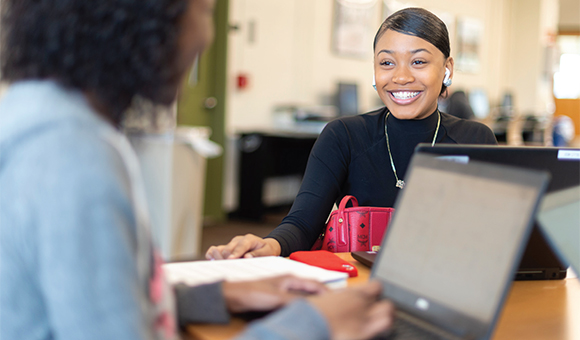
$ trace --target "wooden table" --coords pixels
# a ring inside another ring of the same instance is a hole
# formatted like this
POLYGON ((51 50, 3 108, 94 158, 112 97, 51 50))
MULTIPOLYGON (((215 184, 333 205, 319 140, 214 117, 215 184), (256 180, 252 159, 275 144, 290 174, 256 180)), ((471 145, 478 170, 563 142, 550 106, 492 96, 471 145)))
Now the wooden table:
MULTIPOLYGON (((493 339, 498 340, 509 340, 520 339, 533 340, 537 339, 564 340, 580 340, 580 284, 577 278, 551 281, 518 281, 514 282, 499 320, 493 339)), ((229 325, 192 325, 187 328, 187 334, 194 339, 207 340, 215 340, 230 339, 243 330, 246 324, 243 320, 234 317, 229 325)), ((357 267, 360 276, 348 280, 349 286, 360 284, 368 280, 370 273, 369 269, 352 258, 350 253, 340 253, 339 256, 357 267)))

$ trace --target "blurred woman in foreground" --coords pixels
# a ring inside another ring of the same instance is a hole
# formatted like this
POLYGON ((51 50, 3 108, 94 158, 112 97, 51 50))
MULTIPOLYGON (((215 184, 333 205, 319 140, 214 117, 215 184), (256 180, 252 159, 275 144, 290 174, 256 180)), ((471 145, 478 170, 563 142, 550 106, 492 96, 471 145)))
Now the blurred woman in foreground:
POLYGON ((0 104, 0 222, 0 339, 175 339, 177 326, 193 322, 228 322, 230 312, 265 311, 288 305, 264 320, 253 324, 240 338, 346 339, 367 338, 386 328, 391 323, 392 307, 388 302, 376 302, 381 288, 377 283, 328 294, 320 283, 289 277, 239 283, 225 282, 195 287, 167 285, 148 230, 149 223, 139 165, 127 139, 118 131, 125 111, 136 95, 162 105, 169 105, 175 100, 179 84, 195 58, 213 40, 213 0, 7 0, 2 2, 2 75, 11 85, 0 104), (317 295, 301 300, 305 292, 317 295))

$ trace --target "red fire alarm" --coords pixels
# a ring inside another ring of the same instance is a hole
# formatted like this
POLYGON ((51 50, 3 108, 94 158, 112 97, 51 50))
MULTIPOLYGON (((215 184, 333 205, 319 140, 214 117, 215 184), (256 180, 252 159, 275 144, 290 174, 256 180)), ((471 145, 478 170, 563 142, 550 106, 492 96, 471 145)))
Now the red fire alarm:
POLYGON ((249 80, 247 75, 245 74, 239 74, 237 77, 237 88, 241 90, 247 88, 248 86, 249 80))

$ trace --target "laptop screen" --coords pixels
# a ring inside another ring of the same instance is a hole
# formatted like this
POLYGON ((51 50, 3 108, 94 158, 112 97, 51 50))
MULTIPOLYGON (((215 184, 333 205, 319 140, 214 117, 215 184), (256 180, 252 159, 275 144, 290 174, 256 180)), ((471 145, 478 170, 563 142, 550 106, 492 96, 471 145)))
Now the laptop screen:
MULTIPOLYGON (((378 262, 373 269, 373 276, 416 295, 415 299, 408 301, 410 309, 417 308, 426 311, 430 302, 442 305, 454 311, 486 324, 492 321, 507 288, 529 232, 533 214, 548 176, 542 173, 474 162, 462 164, 439 160, 423 154, 415 154, 407 178, 408 184, 403 190, 395 207, 395 215, 385 236, 378 262)), ((386 296, 397 301, 397 296, 386 296)))
POLYGON ((578 274, 580 271, 580 186, 576 186, 571 188, 550 194, 544 197, 538 217, 542 230, 547 235, 556 251, 568 262, 578 274))

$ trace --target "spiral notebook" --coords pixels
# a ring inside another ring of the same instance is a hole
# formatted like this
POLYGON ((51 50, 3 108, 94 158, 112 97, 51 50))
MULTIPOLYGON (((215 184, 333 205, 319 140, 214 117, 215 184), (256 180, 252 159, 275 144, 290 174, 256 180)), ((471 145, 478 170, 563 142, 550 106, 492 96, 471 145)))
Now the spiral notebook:
POLYGON ((263 279, 283 275, 292 275, 325 283, 330 288, 339 288, 346 287, 347 283, 348 274, 343 272, 333 271, 313 266, 281 257, 270 256, 245 259, 239 259, 215 261, 198 261, 169 263, 164 265, 164 272, 169 282, 174 283, 182 282, 191 285, 198 285, 211 283, 219 281, 243 281, 263 279))

